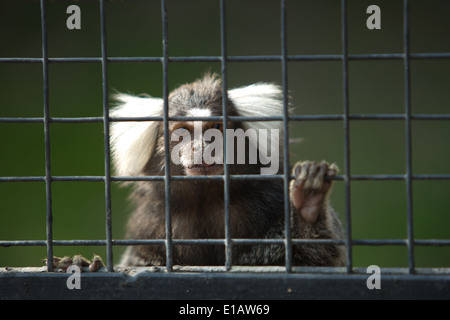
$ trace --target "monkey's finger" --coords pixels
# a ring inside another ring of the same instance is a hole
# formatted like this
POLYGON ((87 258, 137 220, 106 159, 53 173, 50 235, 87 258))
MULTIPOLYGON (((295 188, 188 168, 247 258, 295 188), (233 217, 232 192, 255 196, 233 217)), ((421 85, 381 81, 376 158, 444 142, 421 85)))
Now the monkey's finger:
POLYGON ((104 266, 103 262, 101 257, 97 255, 95 255, 92 262, 89 266, 89 270, 92 272, 96 272, 99 268, 104 266))
POLYGON ((335 176, 339 171, 339 170, 338 166, 334 163, 330 165, 326 174, 328 176, 335 176))

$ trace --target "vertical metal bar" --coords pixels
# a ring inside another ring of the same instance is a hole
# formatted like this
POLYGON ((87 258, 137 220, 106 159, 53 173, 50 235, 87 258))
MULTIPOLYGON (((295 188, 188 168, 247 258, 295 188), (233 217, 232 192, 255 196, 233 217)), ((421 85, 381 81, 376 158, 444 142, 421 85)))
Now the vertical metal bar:
POLYGON ((108 88, 107 49, 106 23, 105 0, 101 0, 100 3, 101 29, 101 43, 102 65, 102 78, 103 100, 103 113, 104 135, 104 145, 105 167, 105 201, 106 223, 106 230, 107 262, 107 270, 111 272, 113 271, 113 262, 112 239, 112 222, 111 199, 111 186, 110 179, 111 175, 110 164, 110 146, 109 127, 108 88))
POLYGON ((404 0, 404 6, 403 10, 404 20, 404 53, 405 99, 405 133, 406 155, 406 185, 407 207, 407 222, 408 244, 408 259, 409 273, 415 273, 414 243, 413 228, 412 187, 412 153, 411 130, 411 111, 410 78, 410 58, 409 53, 410 49, 409 40, 409 4, 408 0, 404 0))
POLYGON ((353 268, 352 251, 352 240, 351 217, 351 191, 350 184, 351 186, 350 155, 350 125, 349 118, 350 114, 349 105, 349 93, 348 70, 348 42, 347 19, 347 4, 346 0, 342 0, 341 5, 341 17, 342 47, 343 55, 342 59, 343 65, 343 88, 344 110, 344 119, 345 159, 345 173, 344 177, 345 181, 345 192, 346 214, 346 235, 347 257, 346 265, 347 273, 351 273, 353 268))
POLYGON ((50 273, 53 269, 53 239, 52 224, 53 220, 52 209, 52 189, 51 184, 52 180, 51 169, 50 129, 50 125, 49 94, 49 83, 48 60, 48 46, 47 39, 46 16, 46 5, 45 0, 41 0, 40 4, 41 8, 41 21, 42 43, 42 55, 43 77, 43 93, 44 115, 44 128, 45 150, 45 172, 46 194, 46 230, 47 252, 47 269, 50 273))
POLYGON ((289 156, 289 134, 288 119, 289 115, 288 106, 288 62, 287 55, 288 57, 287 46, 287 19, 286 2, 285 0, 281 0, 281 37, 282 69, 283 97, 283 128, 284 126, 283 135, 283 159, 284 175, 283 179, 284 185, 284 212, 285 234, 285 266, 288 273, 292 271, 292 245, 291 236, 290 213, 289 184, 290 177, 289 156))
POLYGON ((164 126, 165 156, 165 225, 166 239, 165 243, 166 247, 166 265, 167 271, 171 272, 173 267, 173 253, 172 232, 172 228, 170 208, 170 156, 168 151, 169 149, 169 124, 168 120, 169 114, 168 95, 169 97, 168 86, 168 28, 167 13, 166 0, 161 0, 162 19, 163 41, 163 59, 162 63, 163 71, 163 95, 164 111, 163 116, 164 126))
MULTIPOLYGON (((221 62, 223 99, 222 104, 223 119, 224 143, 223 142, 224 150, 224 159, 227 159, 227 140, 226 136, 228 120, 228 111, 227 107, 228 105, 227 67, 227 54, 226 11, 226 5, 225 0, 221 0, 220 3, 221 36, 221 62)), ((230 204, 229 193, 230 181, 228 161, 224 160, 224 199, 225 221, 225 248, 226 260, 225 264, 226 270, 230 270, 232 266, 232 250, 231 233, 229 205, 230 204)))

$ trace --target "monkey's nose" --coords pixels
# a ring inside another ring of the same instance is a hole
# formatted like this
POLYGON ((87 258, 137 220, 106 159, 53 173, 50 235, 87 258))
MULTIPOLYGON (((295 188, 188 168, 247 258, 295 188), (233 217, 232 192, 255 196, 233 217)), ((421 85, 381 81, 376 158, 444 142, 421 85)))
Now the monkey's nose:
POLYGON ((212 166, 216 164, 215 163, 209 164, 208 164, 204 161, 203 160, 201 164, 194 164, 193 167, 201 168, 202 167, 207 168, 212 166))

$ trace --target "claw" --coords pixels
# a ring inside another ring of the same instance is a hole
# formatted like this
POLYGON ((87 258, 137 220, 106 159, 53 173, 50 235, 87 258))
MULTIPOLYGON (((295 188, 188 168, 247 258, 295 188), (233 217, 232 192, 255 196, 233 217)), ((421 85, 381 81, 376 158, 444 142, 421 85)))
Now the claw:
POLYGON ((104 266, 102 259, 99 255, 94 255, 93 261, 92 262, 89 266, 89 270, 92 272, 96 272, 99 268, 104 266))
MULTIPOLYGON (((55 268, 59 268, 65 271, 66 271, 69 266, 73 264, 73 260, 69 257, 67 256, 63 256, 65 257, 53 257, 53 265, 55 268)), ((43 261, 48 267, 48 261, 49 260, 45 259, 43 261)))
POLYGON ((335 176, 339 171, 339 170, 338 166, 334 163, 329 166, 329 167, 326 175, 329 176, 335 176))
POLYGON ((82 271, 82 268, 87 267, 89 266, 91 262, 87 259, 80 255, 75 255, 73 258, 73 264, 77 265, 82 271))

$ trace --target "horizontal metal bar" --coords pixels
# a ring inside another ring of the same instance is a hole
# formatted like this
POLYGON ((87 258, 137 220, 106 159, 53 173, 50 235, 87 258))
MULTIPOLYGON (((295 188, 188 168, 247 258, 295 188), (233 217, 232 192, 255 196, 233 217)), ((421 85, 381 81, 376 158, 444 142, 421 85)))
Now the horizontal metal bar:
MULTIPOLYGON (((405 246, 409 243, 407 239, 352 239, 352 245, 361 246, 405 246)), ((142 245, 165 245, 165 239, 113 239, 111 244, 119 246, 142 245)), ((106 246, 106 240, 53 240, 53 246, 106 246)), ((231 239, 232 245, 284 245, 284 239, 231 239)), ((173 245, 225 245, 225 239, 173 239, 173 245)), ((297 245, 309 244, 322 245, 345 245, 347 241, 336 239, 300 239, 292 238, 292 244, 297 245)), ((46 246, 46 240, 0 240, 0 247, 25 246, 46 246)), ((450 239, 415 239, 414 244, 418 246, 450 246, 450 239)))
MULTIPOLYGON (((53 240, 52 243, 53 246, 106 246, 106 240, 53 240)), ((0 243, 0 247, 6 247, 21 246, 19 247, 28 246, 47 246, 47 240, 5 240, 7 241, 2 240, 0 243)))
POLYGON ((44 118, 42 117, 3 117, 5 118, 0 118, 0 123, 44 123, 44 118))
MULTIPOLYGON (((287 61, 340 61, 344 59, 344 55, 340 54, 320 54, 316 55, 291 55, 287 56, 287 61)), ((352 60, 401 60, 405 58, 405 53, 392 53, 388 54, 355 54, 347 55, 347 59, 352 60)), ((281 55, 256 55, 254 56, 229 56, 226 58, 228 62, 259 62, 274 61, 281 62, 283 58, 281 55)), ((112 63, 163 63, 163 57, 107 57, 105 62, 112 63)), ((49 63, 102 63, 102 57, 56 57, 47 59, 49 63)), ((222 62, 222 56, 191 56, 189 57, 168 57, 168 62, 178 63, 195 62, 222 62)), ((413 53, 409 54, 409 59, 450 59, 450 52, 443 52, 441 53, 413 53)), ((0 63, 42 63, 42 58, 22 57, 4 57, 0 59, 0 63)))
MULTIPOLYGON (((350 180, 359 181, 369 181, 378 180, 382 181, 387 180, 405 180, 407 175, 401 174, 382 174, 380 175, 350 175, 350 180)), ((50 181, 75 181, 98 182, 105 182, 105 176, 52 176, 50 181)), ((163 176, 111 176, 111 181, 117 182, 132 181, 164 181, 165 177, 163 176)), ((230 175, 231 180, 282 180, 284 175, 258 175, 230 175)), ((44 182, 46 181, 44 176, 25 176, 21 177, 0 177, 0 182, 44 182)), ((223 175, 209 175, 203 176, 199 175, 197 176, 171 176, 170 179, 175 181, 186 180, 223 180, 223 175)), ((450 174, 417 174, 412 176, 412 180, 450 180, 450 174)), ((342 181, 346 178, 344 175, 338 175, 333 177, 326 177, 327 180, 333 180, 342 181)), ((291 176, 291 180, 296 177, 291 176)))
MULTIPOLYGON (((369 180, 367 181, 374 180, 406 180, 406 174, 386 174, 384 175, 351 175, 350 178, 352 180, 358 181, 369 180)), ((410 177, 414 180, 450 180, 450 174, 415 174, 410 177)), ((334 180, 341 180, 340 176, 336 176, 334 180)))
POLYGON ((415 239, 414 241, 414 245, 425 246, 446 246, 450 245, 450 240, 436 239, 415 239))
POLYGON ((42 176, 25 176, 23 177, 0 177, 0 182, 44 182, 46 181, 46 177, 42 176))
MULTIPOLYGON (((162 176, 112 176, 111 181, 121 182, 126 181, 164 181, 166 177, 162 176)), ((280 175, 230 175, 231 180, 282 180, 284 176, 280 175)), ((178 181, 185 180, 194 180, 192 181, 201 180, 224 180, 224 175, 197 175, 195 176, 171 176, 170 180, 178 181)))
MULTIPOLYGON (((72 117, 74 118, 66 117, 50 117, 49 120, 50 123, 81 123, 100 122, 104 122, 104 117, 72 117)), ((0 118, 0 123, 43 123, 44 119, 40 117, 7 117, 3 118, 0 118)))
MULTIPOLYGON (((98 182, 105 182, 105 176, 53 176, 50 181, 75 181, 98 182)), ((165 176, 111 176, 111 181, 119 182, 132 181, 165 181, 165 176)), ((279 175, 230 175, 230 179, 241 180, 279 180, 283 179, 283 176, 279 175)), ((45 177, 41 176, 32 176, 28 177, 24 176, 25 177, 0 177, 0 182, 45 182, 45 177)), ((210 175, 202 176, 171 176, 170 180, 223 180, 223 175, 210 175)), ((337 177, 333 177, 335 180, 337 177)))
MULTIPOLYGON (((406 120, 406 114, 354 114, 349 116, 349 120, 406 120)), ((344 120, 344 114, 330 114, 328 115, 292 115, 288 117, 289 121, 314 121, 337 120, 344 120)), ((105 117, 76 117, 72 118, 64 117, 53 117, 48 120, 52 123, 80 123, 103 122, 105 117)), ((241 116, 229 116, 228 119, 233 122, 252 121, 283 121, 283 116, 272 116, 268 117, 258 116, 247 117, 241 116)), ((0 123, 44 123, 44 118, 38 117, 5 117, 0 119, 0 123)), ((163 116, 155 116, 153 117, 112 117, 108 118, 108 122, 147 121, 163 121, 163 116)), ((169 121, 202 121, 206 120, 213 121, 223 121, 223 116, 198 117, 180 116, 176 116, 174 117, 169 117, 169 121)), ((411 120, 450 120, 450 114, 415 114, 411 115, 411 120)))

